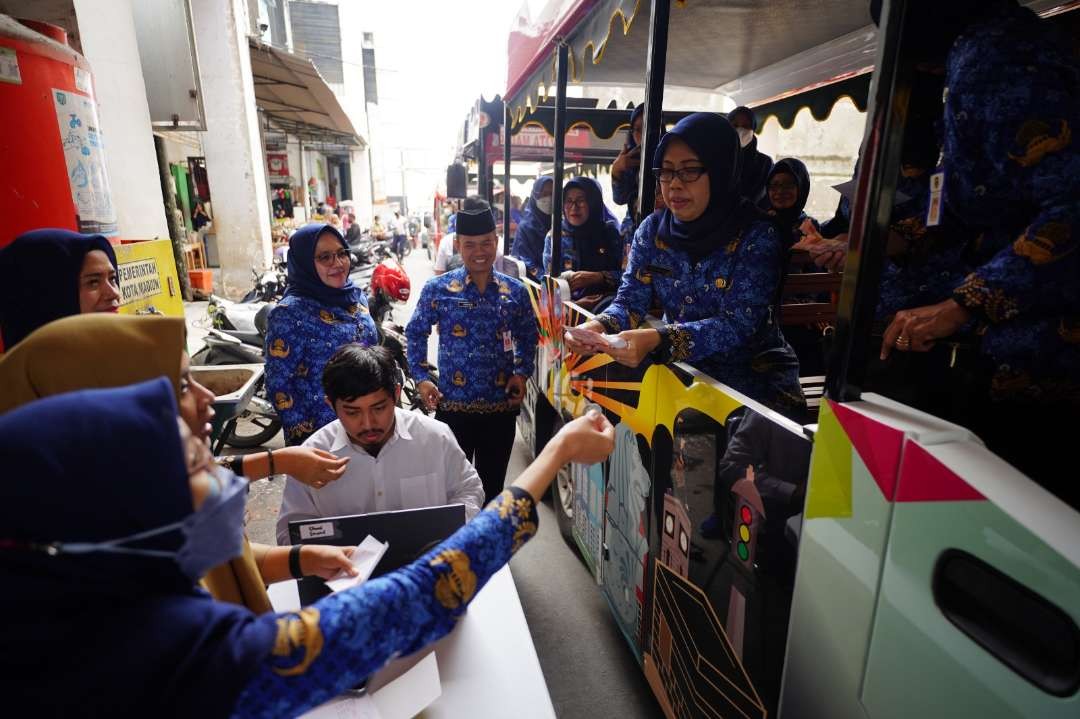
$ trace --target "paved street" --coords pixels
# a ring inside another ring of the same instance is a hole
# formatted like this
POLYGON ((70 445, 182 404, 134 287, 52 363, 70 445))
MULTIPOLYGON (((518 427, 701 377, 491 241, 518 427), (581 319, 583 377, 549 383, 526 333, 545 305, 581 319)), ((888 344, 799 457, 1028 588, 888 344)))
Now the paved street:
MULTIPOLYGON (((613 622, 605 599, 586 568, 560 536, 551 509, 545 504, 540 507, 540 531, 510 564, 557 716, 568 719, 644 719, 662 716, 626 642, 613 622)), ((274 527, 285 481, 281 478, 253 482, 248 502, 247 531, 252 541, 274 543, 274 527)), ((404 308, 395 310, 395 320, 404 323, 409 317, 424 281, 432 275, 430 263, 422 252, 414 252, 404 262, 412 281, 412 299, 404 308)), ((204 302, 201 306, 188 309, 191 351, 198 350, 198 320, 205 315, 204 302)), ((507 476, 515 477, 530 461, 524 444, 517 442, 507 476)), ((280 433, 268 446, 283 446, 280 433)))

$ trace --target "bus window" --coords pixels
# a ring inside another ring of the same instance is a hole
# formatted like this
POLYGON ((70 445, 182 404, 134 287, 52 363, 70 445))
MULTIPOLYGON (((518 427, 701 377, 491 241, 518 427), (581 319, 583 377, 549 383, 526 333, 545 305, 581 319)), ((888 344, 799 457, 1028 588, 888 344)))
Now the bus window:
MULTIPOLYGON (((916 43, 905 63, 909 97, 906 112, 897 113, 902 125, 899 174, 881 181, 892 186, 894 197, 886 234, 876 239, 883 247, 882 266, 870 269, 879 280, 872 330, 863 339, 866 365, 861 387, 971 429, 993 452, 1076 507, 1075 483, 1065 477, 1071 429, 1080 410, 1080 344, 1076 318, 1080 313, 1080 293, 1077 289, 1076 186, 1074 147, 1060 134, 1077 119, 1069 97, 1077 76, 1076 62, 1046 34, 1038 54, 1025 51, 1022 43, 999 46, 976 31, 961 42, 990 49, 977 62, 956 49, 951 38, 916 43), (997 195, 991 204, 982 200, 986 194, 997 195), (1028 68, 1018 74, 1014 64, 1028 68)), ((997 18, 990 23, 1008 24, 1012 32, 1035 34, 1051 30, 1051 20, 1033 20, 1039 30, 1016 18, 997 18)))

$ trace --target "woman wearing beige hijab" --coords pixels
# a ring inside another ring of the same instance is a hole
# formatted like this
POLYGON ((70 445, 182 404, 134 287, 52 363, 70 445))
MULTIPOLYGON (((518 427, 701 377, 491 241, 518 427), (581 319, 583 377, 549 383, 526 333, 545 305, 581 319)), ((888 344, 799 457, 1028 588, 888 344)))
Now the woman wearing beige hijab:
MULTIPOLYGON (((162 376, 168 377, 176 392, 181 415, 193 433, 204 438, 208 432, 214 394, 191 378, 185 344, 185 324, 181 318, 83 314, 60 319, 39 328, 0 358, 0 414, 42 397, 84 389, 123 386, 162 376)), ((289 561, 290 548, 245 543, 243 555, 211 571, 203 582, 216 598, 241 604, 259 613, 271 609, 265 590, 265 584, 290 578, 289 561)), ((242 457, 242 471, 250 480, 268 476, 271 457, 275 468, 317 488, 338 477, 344 471, 345 461, 301 447, 293 447, 242 457)), ((305 545, 298 556, 302 573, 328 578, 342 569, 352 569, 348 559, 351 549, 305 545)))

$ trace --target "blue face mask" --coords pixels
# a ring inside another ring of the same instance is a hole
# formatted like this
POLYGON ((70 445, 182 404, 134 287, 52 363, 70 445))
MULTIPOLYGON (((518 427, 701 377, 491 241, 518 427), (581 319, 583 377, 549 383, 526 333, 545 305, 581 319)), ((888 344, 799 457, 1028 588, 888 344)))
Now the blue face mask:
POLYGON ((50 554, 78 554, 102 552, 174 559, 183 573, 194 582, 203 577, 210 569, 243 554, 243 522, 248 482, 223 467, 215 466, 207 469, 214 477, 211 494, 206 498, 200 508, 178 522, 117 539, 100 542, 76 543, 56 543, 45 547, 50 554), (181 531, 186 539, 178 550, 173 551, 124 546, 177 530, 181 531))

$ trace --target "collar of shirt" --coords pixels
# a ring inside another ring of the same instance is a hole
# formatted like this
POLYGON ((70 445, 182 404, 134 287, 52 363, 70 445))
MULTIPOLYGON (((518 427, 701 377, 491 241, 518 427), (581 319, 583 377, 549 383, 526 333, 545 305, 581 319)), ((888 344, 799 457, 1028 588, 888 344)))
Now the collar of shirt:
MULTIPOLYGON (((399 407, 395 407, 395 418, 393 434, 381 448, 379 454, 382 455, 385 450, 400 439, 406 441, 413 440, 409 428, 412 419, 409 412, 399 407)), ((358 452, 367 452, 361 446, 350 439, 343 425, 340 421, 335 425, 334 440, 328 451, 335 453, 347 448, 351 448, 358 452)))

